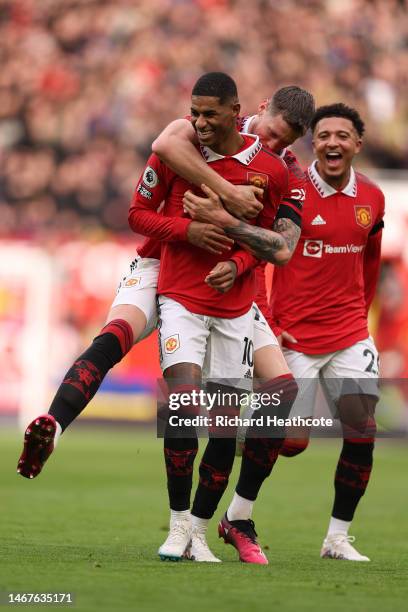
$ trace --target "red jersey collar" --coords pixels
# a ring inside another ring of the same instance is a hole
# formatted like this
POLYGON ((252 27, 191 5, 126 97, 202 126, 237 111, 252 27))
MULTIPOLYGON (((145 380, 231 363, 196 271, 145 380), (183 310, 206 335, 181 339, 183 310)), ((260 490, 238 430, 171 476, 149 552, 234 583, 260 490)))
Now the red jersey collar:
POLYGON ((247 144, 249 140, 250 142, 249 146, 246 146, 235 154, 231 156, 224 156, 214 152, 211 148, 204 146, 200 146, 201 152, 207 163, 226 158, 225 157, 237 159, 241 164, 248 165, 261 150, 262 146, 259 140, 259 137, 254 135, 242 134, 244 137, 247 144))
MULTIPOLYGON (((318 173, 316 169, 317 160, 315 160, 308 169, 308 174, 311 181, 317 191, 322 198, 325 198, 340 192, 323 180, 321 176, 318 173)), ((357 197, 357 185, 356 176, 353 168, 351 166, 350 171, 350 178, 348 184, 341 190, 341 194, 342 193, 351 197, 357 197)))

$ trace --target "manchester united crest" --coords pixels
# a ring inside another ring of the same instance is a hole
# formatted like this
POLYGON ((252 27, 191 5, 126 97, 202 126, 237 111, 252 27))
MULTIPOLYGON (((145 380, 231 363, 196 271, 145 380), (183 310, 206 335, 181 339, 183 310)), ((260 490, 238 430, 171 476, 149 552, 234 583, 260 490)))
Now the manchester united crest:
POLYGON ((266 188, 268 184, 268 176, 267 174, 252 172, 248 172, 248 183, 262 189, 266 189, 266 188))
POLYGON ((357 224, 362 227, 366 228, 370 226, 372 222, 371 206, 366 205, 364 206, 355 206, 355 216, 357 224))
POLYGON ((165 347, 165 353, 167 354, 171 354, 175 352, 180 346, 180 343, 179 334, 175 334, 165 339, 164 343, 165 347))

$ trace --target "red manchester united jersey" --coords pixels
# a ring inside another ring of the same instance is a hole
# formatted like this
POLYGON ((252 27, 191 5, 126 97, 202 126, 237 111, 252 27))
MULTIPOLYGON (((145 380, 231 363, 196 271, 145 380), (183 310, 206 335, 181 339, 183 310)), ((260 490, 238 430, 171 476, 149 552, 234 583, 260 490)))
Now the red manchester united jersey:
POLYGON ((308 354, 321 354, 343 349, 368 336, 367 319, 367 310, 377 278, 379 262, 379 248, 384 210, 384 197, 380 189, 367 178, 351 169, 349 184, 341 191, 337 191, 325 182, 316 171, 316 161, 308 170, 305 205, 303 212, 301 237, 290 263, 274 271, 271 302, 273 316, 278 326, 293 335, 298 340, 297 344, 286 343, 286 347, 308 354))
MULTIPOLYGON (((292 151, 286 148, 279 155, 288 167, 288 188, 286 194, 283 195, 282 202, 283 205, 280 212, 280 216, 285 217, 284 206, 285 202, 288 206, 295 207, 300 215, 303 207, 305 196, 306 177, 298 162, 296 157, 292 151)), ((268 303, 266 287, 265 271, 266 263, 262 262, 256 269, 257 289, 256 297, 255 301, 270 325, 272 325, 273 321, 268 303)), ((238 122, 238 130, 244 133, 251 133, 251 124, 255 116, 247 116, 239 117, 238 122)), ((287 217, 291 218, 291 212, 287 211, 287 217)))
MULTIPOLYGON (((306 179, 305 175, 292 151, 286 148, 281 152, 280 157, 285 163, 288 169, 288 183, 286 193, 282 194, 282 205, 279 214, 281 217, 290 216, 295 211, 296 216, 300 216, 305 195, 305 183, 306 179)), ((268 306, 265 279, 265 262, 263 262, 256 268, 257 282, 257 295, 256 300, 265 317, 270 321, 270 311, 268 306)), ((151 238, 147 238, 138 250, 141 257, 149 257, 160 258, 161 244, 158 240, 151 238)), ((246 134, 251 133, 250 127, 254 116, 246 116, 238 117, 237 126, 239 131, 246 134)), ((253 263, 250 258, 246 259, 242 258, 241 268, 239 259, 234 257, 234 261, 238 264, 239 271, 247 266, 251 266, 253 263)), ((189 120, 189 116, 185 117, 189 120)))
MULTIPOLYGON (((234 286, 224 295, 205 284, 204 279, 216 264, 242 252, 242 248, 234 247, 232 254, 214 255, 187 242, 187 230, 191 220, 183 210, 182 199, 186 189, 198 190, 167 168, 156 156, 152 155, 136 189, 129 213, 129 223, 134 231, 163 241, 161 255, 161 263, 157 293, 165 295, 181 303, 192 312, 212 316, 231 318, 239 316, 248 311, 255 296, 255 276, 252 270, 248 270, 237 276, 234 286), (162 214, 157 214, 156 210, 163 198, 165 202, 162 214)), ((221 156, 207 147, 200 147, 201 153, 208 163, 227 180, 234 184, 262 183, 264 190, 264 207, 256 221, 262 227, 271 228, 278 210, 282 195, 287 189, 288 173, 285 164, 276 156, 263 148, 257 137, 244 136, 244 146, 233 156, 221 156)))

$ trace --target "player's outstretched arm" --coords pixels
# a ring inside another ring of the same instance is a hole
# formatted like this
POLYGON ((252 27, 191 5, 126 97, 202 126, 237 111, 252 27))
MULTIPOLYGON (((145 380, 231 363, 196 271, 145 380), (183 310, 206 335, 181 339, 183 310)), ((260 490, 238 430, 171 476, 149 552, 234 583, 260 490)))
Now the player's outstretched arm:
POLYGON ((290 260, 300 234, 300 229, 291 219, 280 218, 275 221, 274 230, 270 230, 260 227, 251 225, 234 217, 224 209, 218 196, 207 185, 201 185, 202 190, 206 193, 207 198, 201 198, 195 195, 190 191, 186 192, 183 199, 183 206, 193 219, 204 221, 211 220, 215 224, 220 226, 228 235, 247 249, 256 257, 277 265, 284 265, 290 260))
POLYGON ((152 151, 170 168, 180 176, 197 186, 204 183, 220 196, 227 209, 238 218, 247 219, 256 217, 264 206, 255 196, 262 196, 263 190, 251 185, 233 185, 212 169, 205 161, 195 146, 198 142, 195 131, 190 121, 183 119, 178 119, 169 124, 152 144, 152 151))

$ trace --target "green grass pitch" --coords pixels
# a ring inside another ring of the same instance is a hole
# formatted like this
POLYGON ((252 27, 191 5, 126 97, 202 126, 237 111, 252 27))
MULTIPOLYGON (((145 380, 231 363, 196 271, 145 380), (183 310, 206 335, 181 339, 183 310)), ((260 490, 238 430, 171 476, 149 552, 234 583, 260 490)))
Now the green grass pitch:
POLYGON ((333 489, 332 482, 340 441, 314 441, 302 457, 279 460, 269 481, 265 484, 254 515, 260 540, 270 560, 266 567, 244 565, 237 560, 236 551, 217 538, 216 521, 230 500, 237 473, 238 460, 229 488, 209 529, 209 542, 213 552, 225 562, 217 565, 160 562, 156 550, 166 536, 168 517, 166 492, 161 453, 161 441, 156 440, 153 433, 105 427, 73 427, 65 435, 40 476, 31 482, 16 475, 15 469, 22 437, 15 429, 4 429, 0 434, 1 462, 0 591, 29 592, 74 592, 76 610, 204 611, 209 612, 274 610, 395 611, 407 609, 408 585, 408 494, 407 490, 408 450, 406 443, 396 441, 378 442, 372 481, 360 507, 352 532, 357 538, 358 549, 373 560, 366 564, 319 559, 319 552, 331 509, 333 489))

